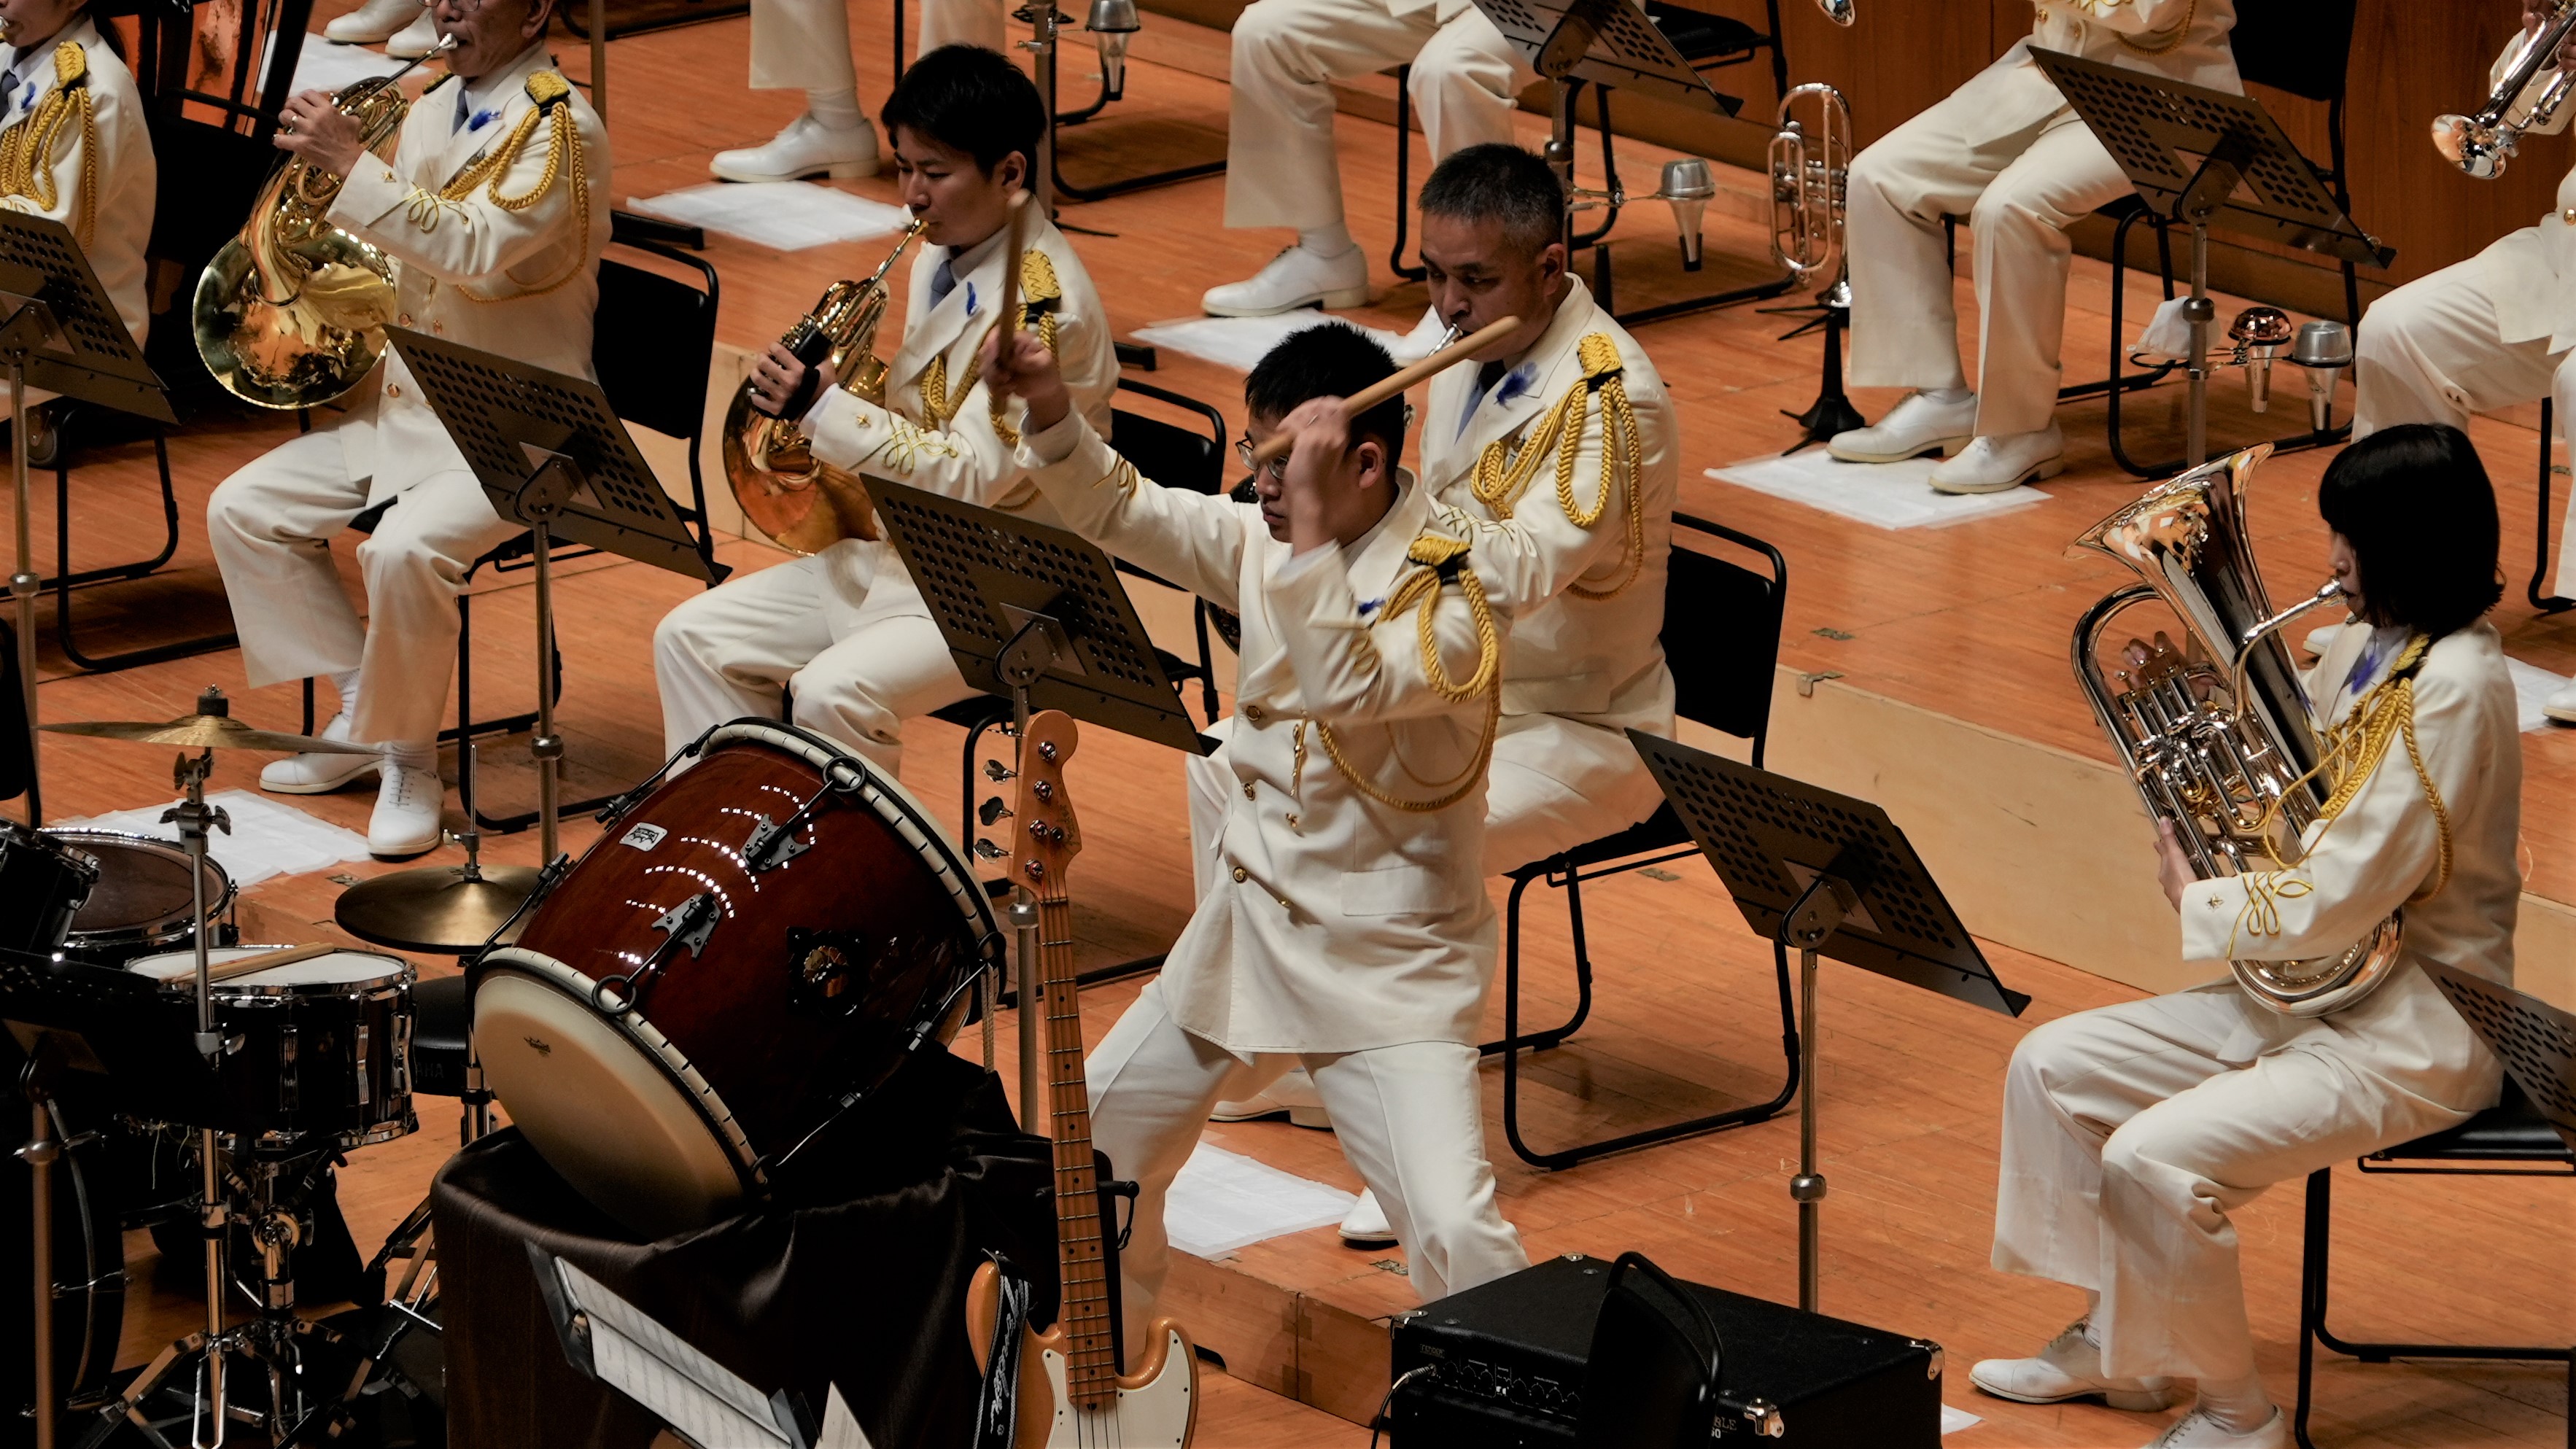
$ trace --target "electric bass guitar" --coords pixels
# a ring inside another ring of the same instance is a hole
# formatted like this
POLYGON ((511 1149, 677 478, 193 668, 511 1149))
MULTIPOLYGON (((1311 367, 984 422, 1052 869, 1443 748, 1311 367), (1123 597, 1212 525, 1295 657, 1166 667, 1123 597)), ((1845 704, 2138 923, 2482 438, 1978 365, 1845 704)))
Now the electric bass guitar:
MULTIPOLYGON (((1186 1449, 1193 1434, 1197 1402, 1195 1355, 1188 1335, 1172 1319, 1154 1319, 1142 1345, 1129 1345, 1130 1372, 1121 1372, 1112 1317, 1090 1121, 1066 871, 1081 844, 1062 770, 1078 738, 1074 721, 1058 710, 1033 715, 1022 739, 1011 875, 1038 902, 1040 1003, 1022 1002, 1021 1010, 1042 1009, 1053 1151, 1060 1304, 1056 1326, 1027 1332, 1019 1356, 1017 1422, 1010 1449, 1091 1449, 1095 1446, 1186 1449)), ((996 1267, 989 1262, 976 1271, 967 1296, 968 1330, 979 1372, 987 1371, 1002 1285, 996 1267)))

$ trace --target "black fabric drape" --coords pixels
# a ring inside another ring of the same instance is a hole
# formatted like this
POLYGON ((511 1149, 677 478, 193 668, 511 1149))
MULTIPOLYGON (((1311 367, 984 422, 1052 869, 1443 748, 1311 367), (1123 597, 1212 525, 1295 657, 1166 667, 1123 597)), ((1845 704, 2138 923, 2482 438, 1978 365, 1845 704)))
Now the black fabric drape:
POLYGON ((750 1212, 693 1234, 638 1243, 556 1176, 515 1129, 469 1145, 441 1171, 431 1195, 441 1279, 451 1445, 458 1449, 523 1449, 533 1445, 647 1449, 657 1427, 640 1409, 572 1371, 546 1318, 525 1252, 531 1242, 583 1269, 762 1391, 800 1394, 818 1417, 834 1384, 879 1449, 967 1443, 977 1380, 962 1317, 967 1284, 987 1248, 1005 1252, 1054 1299, 1054 1232, 1047 1144, 1018 1132, 997 1078, 933 1046, 882 1088, 863 1115, 811 1150, 829 1156, 801 1187, 808 1206, 750 1212))

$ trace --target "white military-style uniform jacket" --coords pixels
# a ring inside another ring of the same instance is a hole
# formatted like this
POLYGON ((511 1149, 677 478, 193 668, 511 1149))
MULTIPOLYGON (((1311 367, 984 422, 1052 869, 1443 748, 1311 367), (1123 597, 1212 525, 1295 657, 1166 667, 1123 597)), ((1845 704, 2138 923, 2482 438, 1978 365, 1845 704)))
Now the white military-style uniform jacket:
POLYGON ((1554 714, 1619 731, 1633 727, 1669 737, 1673 729, 1673 687, 1660 644, 1671 527, 1680 465, 1675 415, 1658 373, 1636 341, 1578 284, 1572 284, 1540 339, 1489 389, 1479 389, 1477 367, 1452 367, 1433 380, 1420 437, 1423 483, 1438 505, 1443 525, 1473 543, 1477 572, 1491 598, 1513 617, 1503 676, 1505 715, 1554 714), (1504 482, 1515 470, 1527 475, 1508 497, 1480 495, 1479 473, 1504 482), (1559 494, 1560 451, 1569 430, 1576 436, 1568 499, 1559 494), (1628 457, 1625 466, 1605 466, 1605 438, 1628 457), (1635 442, 1629 444, 1622 425, 1632 418, 1635 442))
POLYGON ((1473 1043, 1495 959, 1495 916, 1477 868, 1484 821, 1482 757, 1490 697, 1458 697, 1429 675, 1421 628, 1428 608, 1431 644, 1451 686, 1472 683, 1480 657, 1480 629, 1460 568, 1475 561, 1438 533, 1428 492, 1409 479, 1377 528, 1345 548, 1298 555, 1270 537, 1257 507, 1142 481, 1087 423, 1071 417, 1022 445, 1038 485, 1075 532, 1242 617, 1237 713, 1225 753, 1235 783, 1216 842, 1223 867, 1165 960, 1158 990, 1183 1029, 1232 1053, 1344 1053, 1425 1041, 1473 1043), (1418 557, 1443 557, 1450 566, 1424 602, 1418 557), (1446 797, 1441 809, 1406 809, 1379 796, 1423 805, 1446 797))
MULTIPOLYGON (((610 155, 605 129, 585 97, 552 71, 542 42, 474 86, 467 124, 456 125, 460 81, 443 78, 408 110, 390 161, 368 154, 353 167, 328 215, 331 222, 381 249, 397 262, 396 324, 566 374, 593 379, 592 336, 599 262, 611 231, 610 155), (564 145, 559 116, 568 116, 579 146, 564 145), (516 147, 497 174, 478 174, 516 147), (534 194, 533 204, 507 204, 534 194)), ((467 467, 397 353, 388 348, 375 397, 339 424, 351 479, 370 478, 369 503, 381 503, 434 473, 467 467)))
POLYGON ((31 53, 0 45, 0 66, 10 86, 0 113, 0 206, 60 221, 74 232, 95 274, 138 344, 146 335, 149 317, 145 256, 155 214, 157 167, 134 78, 85 13, 31 53))
MULTIPOLYGON (((2502 341, 2511 344, 2547 339, 2552 354, 2576 348, 2576 168, 2561 179, 2556 195, 2557 208, 2539 219, 2535 226, 2510 233, 2485 249, 2473 260, 2483 289, 2489 298, 2510 300, 2494 309, 2502 341)), ((2524 115, 2559 72, 2543 71, 2528 85, 2513 110, 2524 115)), ((2501 85, 2525 38, 2520 34, 2501 51, 2491 71, 2491 85, 2501 85)), ((2528 134, 2556 135, 2568 128, 2572 110, 2563 106, 2547 123, 2527 126, 2528 134)))
MULTIPOLYGON (((1013 398, 997 413, 981 374, 981 350, 994 325, 1006 265, 1007 229, 952 259, 935 249, 917 254, 910 265, 904 341, 886 367, 886 405, 870 403, 836 386, 825 387, 800 422, 816 458, 844 470, 1052 523, 1056 521, 1016 454, 1023 403, 1013 398), (934 277, 946 260, 956 281, 945 297, 933 302, 934 277)), ((1048 336, 1077 410, 1105 437, 1118 373, 1111 329, 1092 281, 1068 239, 1051 222, 1038 218, 1022 251, 1022 325, 1048 336)), ((818 554, 832 583, 825 607, 839 621, 853 616, 880 579, 903 573, 891 545, 878 540, 843 540, 818 554)))

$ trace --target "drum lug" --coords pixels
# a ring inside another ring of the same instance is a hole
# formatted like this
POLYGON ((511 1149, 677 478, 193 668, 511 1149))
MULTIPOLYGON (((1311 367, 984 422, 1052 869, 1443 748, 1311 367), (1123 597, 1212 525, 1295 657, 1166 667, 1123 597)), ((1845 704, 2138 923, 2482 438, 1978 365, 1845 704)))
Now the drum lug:
MULTIPOLYGON (((712 893, 702 892, 692 896, 654 922, 653 928, 671 933, 665 947, 685 945, 694 959, 702 955, 722 914, 717 898, 712 893)), ((666 950, 656 956, 667 956, 666 950)))
POLYGON ((755 876, 783 865, 812 848, 810 841, 800 840, 796 833, 797 820, 793 819, 783 827, 764 814, 754 815, 753 826, 742 849, 744 869, 755 876))

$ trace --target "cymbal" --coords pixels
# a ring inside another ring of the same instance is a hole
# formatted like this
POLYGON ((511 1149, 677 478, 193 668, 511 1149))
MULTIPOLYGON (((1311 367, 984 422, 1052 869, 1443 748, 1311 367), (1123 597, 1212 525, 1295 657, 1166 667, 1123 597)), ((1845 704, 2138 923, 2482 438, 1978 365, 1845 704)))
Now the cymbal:
POLYGON ((375 745, 333 741, 304 735, 257 730, 227 715, 200 713, 160 723, 138 722, 85 721, 47 724, 40 727, 49 732, 195 750, 212 748, 239 749, 292 753, 383 754, 375 745))
POLYGON ((462 865, 420 867, 386 874, 345 889, 335 903, 335 920, 342 929, 374 944, 400 949, 456 954, 478 950, 534 894, 541 872, 528 867, 484 866, 471 878, 462 865))

